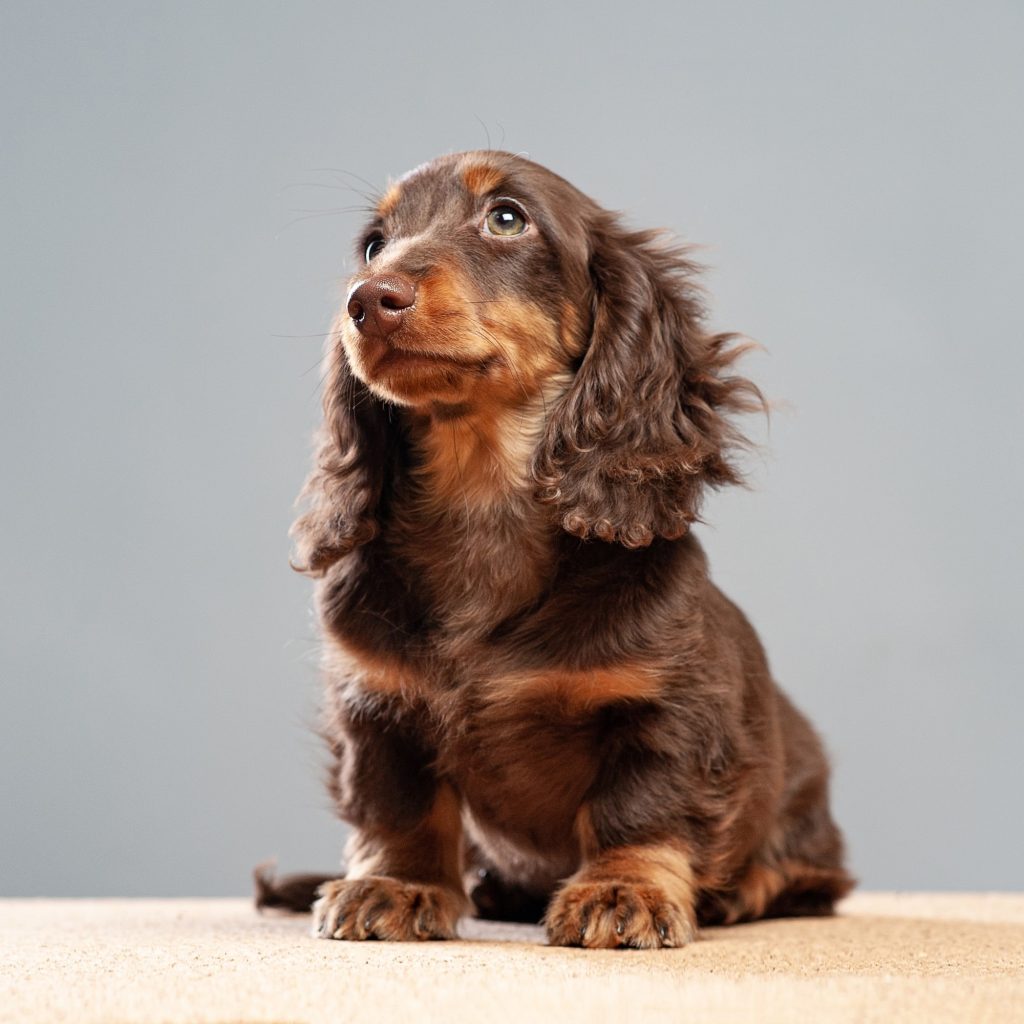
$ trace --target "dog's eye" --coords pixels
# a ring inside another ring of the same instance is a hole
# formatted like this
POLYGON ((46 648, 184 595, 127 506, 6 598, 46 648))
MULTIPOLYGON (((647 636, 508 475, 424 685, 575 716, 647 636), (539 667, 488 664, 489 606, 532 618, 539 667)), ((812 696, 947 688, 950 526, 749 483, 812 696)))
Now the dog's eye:
POLYGON ((367 243, 364 252, 365 261, 368 263, 383 249, 386 243, 384 238, 380 236, 373 236, 367 243))
POLYGON ((521 211, 510 205, 499 205, 492 208, 488 213, 485 219, 485 225, 488 232, 494 235, 503 236, 512 236, 521 234, 525 231, 527 224, 526 219, 521 211))

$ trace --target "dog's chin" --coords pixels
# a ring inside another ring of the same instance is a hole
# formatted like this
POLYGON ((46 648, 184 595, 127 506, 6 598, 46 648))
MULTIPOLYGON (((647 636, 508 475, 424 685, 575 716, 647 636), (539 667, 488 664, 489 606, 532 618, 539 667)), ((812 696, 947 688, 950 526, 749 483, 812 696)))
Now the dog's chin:
POLYGON ((375 394, 382 399, 397 404, 416 407, 438 405, 456 405, 466 402, 494 364, 494 358, 484 356, 472 357, 453 354, 444 354, 377 342, 358 346, 356 351, 349 350, 349 361, 355 375, 375 394))

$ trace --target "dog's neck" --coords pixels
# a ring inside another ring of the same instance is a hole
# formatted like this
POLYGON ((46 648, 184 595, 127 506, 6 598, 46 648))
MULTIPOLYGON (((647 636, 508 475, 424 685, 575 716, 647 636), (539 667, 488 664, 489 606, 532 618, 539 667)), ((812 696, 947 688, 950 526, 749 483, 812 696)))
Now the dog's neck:
POLYGON ((557 378, 535 394, 514 404, 488 405, 433 406, 425 410, 410 411, 406 414, 407 432, 416 457, 413 475, 419 498, 428 509, 490 510, 531 496, 534 488, 532 462, 546 423, 548 410, 564 390, 566 382, 557 378))
POLYGON ((532 471, 533 458, 546 421, 546 412, 558 394, 554 390, 518 406, 479 413, 472 410, 447 410, 410 414, 405 425, 413 456, 409 490, 396 509, 394 522, 405 558, 414 565, 447 615, 450 630, 463 634, 481 633, 536 599, 553 571, 553 528, 548 510, 537 502, 532 471))

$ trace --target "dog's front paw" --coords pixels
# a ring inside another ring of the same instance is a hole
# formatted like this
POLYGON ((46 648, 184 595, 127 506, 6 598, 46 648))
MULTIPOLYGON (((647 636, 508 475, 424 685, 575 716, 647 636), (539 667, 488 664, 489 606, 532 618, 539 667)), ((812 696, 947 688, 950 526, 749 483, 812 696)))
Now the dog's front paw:
POLYGON ((569 883, 554 895, 544 919, 550 944, 594 948, 626 948, 647 949, 682 946, 694 938, 695 928, 691 914, 657 885, 605 881, 569 883))
POLYGON ((464 907, 464 896, 442 886, 408 883, 384 876, 369 876, 364 878, 333 880, 319 887, 319 898, 313 906, 313 933, 315 937, 354 940, 374 939, 400 941, 455 938, 457 922, 464 907))

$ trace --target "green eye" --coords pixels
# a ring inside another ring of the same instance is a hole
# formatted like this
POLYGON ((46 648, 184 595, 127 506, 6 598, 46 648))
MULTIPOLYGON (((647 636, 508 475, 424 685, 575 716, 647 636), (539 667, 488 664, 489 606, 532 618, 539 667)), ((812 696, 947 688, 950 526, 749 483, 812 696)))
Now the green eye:
POLYGON ((499 236, 512 236, 521 234, 525 231, 527 224, 525 217, 517 208, 510 205, 500 205, 492 208, 488 213, 485 219, 485 225, 488 233, 499 236))
POLYGON ((364 253, 365 262, 369 263, 385 246, 385 240, 379 236, 375 236, 368 241, 364 253))

